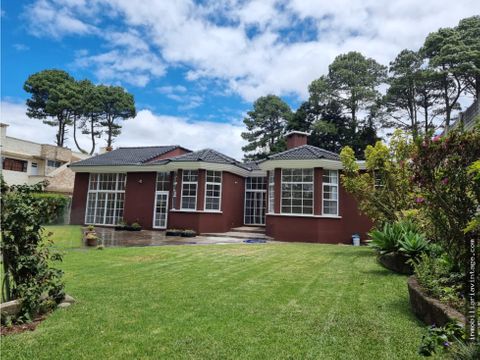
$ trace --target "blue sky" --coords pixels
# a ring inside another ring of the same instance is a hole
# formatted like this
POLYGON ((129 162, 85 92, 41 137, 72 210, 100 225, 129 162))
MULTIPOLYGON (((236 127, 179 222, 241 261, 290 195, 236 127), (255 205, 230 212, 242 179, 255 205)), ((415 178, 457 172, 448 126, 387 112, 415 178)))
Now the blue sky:
POLYGON ((329 64, 337 55, 352 50, 360 51, 386 65, 403 48, 417 49, 427 34, 443 26, 455 26, 461 18, 480 13, 480 1, 459 0, 453 8, 446 0, 400 0, 393 2, 378 0, 339 0, 334 2, 303 0, 220 1, 166 0, 27 0, 2 2, 1 85, 2 121, 10 124, 8 135, 44 142, 53 142, 54 129, 26 117, 24 103, 27 95, 21 88, 29 74, 48 68, 64 69, 78 79, 88 78, 96 83, 119 84, 135 95, 138 117, 126 123, 116 145, 180 144, 194 149, 212 147, 240 159, 243 142, 239 134, 243 131, 242 118, 257 97, 271 93, 281 96, 295 109, 307 96, 307 84, 326 72, 329 64))

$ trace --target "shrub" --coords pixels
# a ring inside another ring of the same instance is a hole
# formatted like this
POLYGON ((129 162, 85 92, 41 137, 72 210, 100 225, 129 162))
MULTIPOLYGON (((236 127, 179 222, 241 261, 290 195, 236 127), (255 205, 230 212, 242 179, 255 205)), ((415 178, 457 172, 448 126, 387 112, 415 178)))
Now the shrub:
POLYGON ((421 344, 419 348, 419 354, 425 356, 430 356, 438 352, 439 350, 448 351, 454 343, 462 342, 464 338, 465 333, 463 327, 453 321, 442 327, 438 327, 434 326, 429 327, 427 334, 423 336, 421 344))
POLYGON ((42 200, 41 202, 37 202, 42 208, 42 216, 41 220, 42 224, 51 224, 62 223, 65 210, 69 206, 70 198, 67 196, 59 194, 49 193, 39 192, 41 193, 34 193, 31 195, 35 198, 33 199, 42 200))
POLYGON ((354 155, 354 151, 348 146, 343 148, 340 155, 344 169, 341 177, 343 186, 357 199, 361 211, 372 219, 378 226, 382 226, 385 222, 394 222, 400 219, 401 212, 415 207, 415 197, 413 187, 410 179, 412 175, 409 160, 414 150, 414 144, 409 138, 407 134, 397 130, 391 139, 389 146, 379 141, 374 146, 368 145, 365 151, 365 170, 361 170, 354 155))
POLYGON ((400 252, 408 257, 415 258, 420 255, 420 254, 429 250, 429 244, 424 235, 418 231, 417 227, 411 220, 404 220, 393 223, 384 223, 382 230, 372 230, 369 234, 372 240, 369 245, 377 250, 380 254, 384 254, 394 252, 400 252))
POLYGON ((480 203, 480 176, 475 163, 480 157, 480 129, 468 132, 452 131, 446 137, 437 137, 433 139, 425 139, 423 143, 419 144, 412 159, 413 181, 418 188, 419 193, 417 196, 419 205, 428 218, 431 224, 429 237, 432 241, 441 245, 445 250, 456 266, 456 271, 466 269, 469 256, 466 244, 476 240, 480 235, 479 229, 473 225, 475 221, 480 203))
POLYGON ((63 272, 51 266, 53 261, 61 261, 61 255, 50 250, 51 240, 45 241, 43 235, 42 221, 44 217, 43 210, 46 206, 43 199, 34 196, 33 194, 42 190, 42 184, 30 186, 24 185, 8 187, 0 176, 1 190, 1 234, 2 240, 0 248, 3 258, 4 273, 2 288, 2 298, 7 300, 16 299, 22 299, 22 305, 19 316, 18 321, 29 321, 41 310, 62 300, 65 294, 62 279, 63 272))

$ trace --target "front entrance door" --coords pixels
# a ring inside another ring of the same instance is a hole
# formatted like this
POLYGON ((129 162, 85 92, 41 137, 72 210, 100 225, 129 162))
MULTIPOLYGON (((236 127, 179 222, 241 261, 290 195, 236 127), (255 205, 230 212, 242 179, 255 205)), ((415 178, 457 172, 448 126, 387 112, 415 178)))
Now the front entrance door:
POLYGON ((246 225, 265 225, 266 194, 266 177, 250 177, 246 179, 245 196, 244 223, 246 225))
POLYGON ((168 205, 169 191, 157 191, 156 194, 154 212, 154 221, 153 228, 164 229, 168 226, 167 225, 168 205))

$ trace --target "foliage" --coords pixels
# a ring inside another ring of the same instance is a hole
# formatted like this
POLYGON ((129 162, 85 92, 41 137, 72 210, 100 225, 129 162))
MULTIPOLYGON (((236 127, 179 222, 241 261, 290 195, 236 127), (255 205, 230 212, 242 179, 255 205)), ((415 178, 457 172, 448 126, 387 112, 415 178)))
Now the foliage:
POLYGON ((49 246, 52 242, 43 240, 42 221, 44 217, 43 213, 48 206, 42 198, 35 197, 33 194, 42 190, 42 184, 30 186, 24 185, 8 187, 2 180, 1 217, 1 231, 2 241, 0 249, 3 257, 4 273, 4 283, 2 284, 3 298, 8 299, 22 299, 22 306, 18 321, 29 321, 41 310, 49 307, 62 300, 64 296, 64 286, 62 280, 62 271, 51 267, 51 262, 62 260, 60 253, 52 252, 49 246))
POLYGON ((403 211, 408 210, 415 207, 415 197, 411 182, 411 171, 408 162, 414 148, 414 144, 405 133, 396 130, 388 146, 380 141, 373 146, 367 146, 365 153, 365 170, 361 170, 352 150, 349 146, 341 150, 340 155, 344 170, 341 176, 343 186, 358 200, 360 210, 367 215, 379 226, 386 222, 394 222, 400 219, 403 211))
POLYGON ((480 158, 480 134, 478 130, 469 132, 451 131, 446 137, 437 137, 432 140, 427 138, 418 147, 412 159, 413 181, 420 191, 418 195, 420 208, 424 211, 432 225, 429 236, 432 241, 441 245, 449 255, 453 262, 457 264, 458 270, 465 268, 468 256, 466 243, 479 236, 478 228, 465 232, 468 227, 477 215, 477 210, 480 205, 480 182, 476 178, 475 171, 469 171, 471 165, 480 158))
POLYGON ((31 118, 42 119, 45 124, 57 127, 56 142, 56 146, 64 146, 68 126, 72 124, 73 107, 72 100, 76 94, 75 81, 66 71, 52 69, 54 70, 44 70, 32 75, 25 81, 24 88, 26 92, 31 94, 31 98, 26 100, 27 108, 27 116, 31 118))
POLYGON ((434 73, 430 70, 424 67, 424 60, 420 53, 406 49, 401 51, 391 63, 389 68, 390 76, 388 80, 389 87, 382 101, 386 111, 388 118, 384 120, 383 125, 389 128, 394 127, 406 130, 411 133, 415 139, 423 133, 427 135, 436 128, 434 121, 436 113, 436 96, 435 92, 439 85, 434 73))
POLYGON ((457 323, 451 322, 442 327, 437 327, 433 325, 428 329, 428 333, 423 336, 421 344, 419 348, 419 354, 425 356, 430 356, 436 353, 440 350, 447 351, 452 347, 452 343, 462 341, 465 335, 463 327, 457 323))
POLYGON ((107 138, 107 147, 111 147, 115 137, 121 134, 121 126, 117 121, 121 119, 125 120, 136 116, 136 109, 133 95, 129 94, 125 89, 119 86, 111 86, 99 85, 98 88, 101 98, 101 109, 102 118, 99 124, 106 128, 107 138))
POLYGON ((247 131, 241 134, 242 138, 249 142, 241 149, 248 153, 244 159, 251 160, 261 159, 272 153, 283 151, 285 148, 285 142, 283 138, 285 126, 292 115, 289 105, 277 96, 273 95, 269 95, 258 98, 253 105, 253 110, 249 111, 243 121, 247 128, 247 131))
POLYGON ((365 58, 360 52, 351 52, 337 56, 329 67, 328 77, 326 81, 326 88, 334 99, 341 104, 343 108, 349 112, 352 122, 352 130, 356 132, 356 127, 359 111, 367 109, 377 101, 380 95, 376 88, 384 82, 386 78, 386 70, 385 66, 381 65, 371 58, 365 58))
POLYGON ((464 304, 462 297, 464 278, 464 273, 456 270, 456 265, 446 253, 432 253, 428 254, 424 253, 413 264, 415 276, 422 287, 429 295, 461 311, 464 304))
POLYGON ((475 343, 469 343, 467 344, 463 342, 459 342, 452 347, 451 355, 454 360, 476 360, 480 359, 480 340, 475 343))
POLYGON ((111 147, 115 137, 121 133, 121 126, 118 121, 135 117, 136 113, 133 95, 125 91, 122 87, 116 86, 96 85, 88 80, 77 81, 65 71, 59 70, 44 70, 29 76, 24 85, 24 89, 32 95, 27 101, 27 115, 32 118, 43 119, 44 123, 58 127, 56 144, 63 147, 70 125, 73 129, 73 135, 74 141, 80 152, 87 153, 79 144, 77 136, 77 130, 84 134, 89 135, 92 145, 88 153, 93 155, 96 145, 96 140, 106 133, 107 147, 111 147))
POLYGON ((407 220, 404 220, 393 223, 384 223, 382 230, 375 229, 370 231, 369 235, 372 240, 369 244, 381 254, 394 252, 398 252, 414 259, 423 253, 429 251, 429 244, 424 235, 420 233, 418 227, 411 221, 407 220))
POLYGON ((63 218, 64 212, 70 201, 69 197, 61 194, 47 193, 44 192, 40 193, 33 193, 32 196, 37 200, 41 201, 42 210, 41 217, 42 215, 41 224, 52 224, 62 222, 63 218))
POLYGON ((141 225, 137 222, 135 222, 131 224, 131 227, 134 229, 141 229, 141 225))

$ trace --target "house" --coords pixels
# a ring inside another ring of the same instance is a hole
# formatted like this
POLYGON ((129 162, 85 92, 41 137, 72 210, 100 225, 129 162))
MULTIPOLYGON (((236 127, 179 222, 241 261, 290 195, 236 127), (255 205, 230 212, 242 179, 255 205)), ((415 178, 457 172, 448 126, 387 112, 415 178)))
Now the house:
POLYGON ((266 234, 278 240, 332 243, 350 243, 352 234, 359 233, 363 238, 371 226, 371 220, 359 214, 355 200, 341 186, 339 177, 342 167, 339 155, 307 144, 307 133, 292 132, 287 135, 287 151, 271 156, 259 163, 243 163, 211 149, 192 151, 176 145, 147 147, 122 147, 113 151, 71 164, 70 168, 75 172, 75 182, 71 213, 71 224, 92 224, 104 226, 113 226, 123 219, 128 222, 139 222, 144 228, 162 230, 169 228, 192 229, 199 233, 226 232, 233 228, 241 226, 265 226, 266 234))
POLYGON ((1 174, 8 185, 15 185, 26 184, 31 185, 46 180, 50 183, 46 189, 47 191, 64 193, 69 194, 73 193, 74 173, 66 166, 72 162, 87 158, 89 155, 71 151, 70 149, 47 144, 42 144, 7 136, 7 124, 0 123, 1 134, 0 141, 2 164, 1 174))
POLYGON ((473 130, 477 120, 480 116, 480 102, 477 98, 465 111, 459 113, 458 118, 454 119, 454 123, 451 129, 454 129, 462 125, 464 130, 467 131, 473 130))

